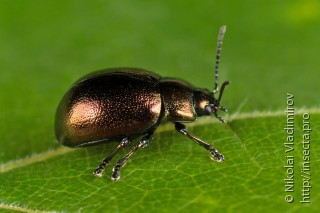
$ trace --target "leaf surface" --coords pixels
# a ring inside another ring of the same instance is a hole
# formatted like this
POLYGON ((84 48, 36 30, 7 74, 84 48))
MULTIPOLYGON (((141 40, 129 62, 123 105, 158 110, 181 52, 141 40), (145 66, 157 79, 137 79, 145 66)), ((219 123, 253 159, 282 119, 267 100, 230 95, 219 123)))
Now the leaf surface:
POLYGON ((139 0, 133 1, 49 1, 15 2, 3 0, 0 9, 0 136, 0 208, 2 212, 214 212, 319 212, 319 137, 319 66, 320 3, 312 0, 287 2, 271 1, 262 6, 260 2, 246 0, 237 2, 197 1, 168 2, 139 0), (101 178, 93 177, 92 172, 104 157, 116 147, 116 142, 80 149, 71 149, 60 146, 54 136, 53 126, 56 107, 64 93, 76 80, 92 71, 113 67, 139 67, 151 70, 163 76, 182 78, 201 88, 213 88, 215 47, 220 25, 227 25, 220 65, 220 82, 230 79, 231 85, 226 88, 221 104, 231 111, 229 115, 221 114, 228 120, 228 124, 219 123, 214 117, 201 118, 187 125, 190 132, 213 145, 225 156, 225 163, 212 162, 209 152, 175 131, 172 124, 161 124, 149 146, 137 152, 122 170, 120 182, 110 181, 111 170, 117 160, 133 147, 128 147, 118 153, 101 178), (303 180, 301 170, 303 166, 303 113, 310 113, 311 136, 310 140, 311 204, 301 204, 303 180), (295 122, 294 151, 285 153, 287 135, 284 129, 286 121, 287 93, 294 95, 295 122), (285 193, 286 161, 288 155, 294 156, 294 193, 285 193), (283 199, 289 194, 293 195, 295 200, 290 204, 283 199))

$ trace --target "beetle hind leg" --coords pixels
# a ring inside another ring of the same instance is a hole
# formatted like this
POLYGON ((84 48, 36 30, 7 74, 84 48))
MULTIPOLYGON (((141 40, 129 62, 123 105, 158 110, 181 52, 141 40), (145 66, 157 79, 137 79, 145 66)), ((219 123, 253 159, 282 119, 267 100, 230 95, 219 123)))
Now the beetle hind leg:
POLYGON ((116 181, 120 179, 120 169, 126 164, 129 159, 138 149, 146 147, 152 140, 153 136, 153 132, 150 132, 140 140, 139 144, 138 144, 131 149, 125 156, 118 160, 114 168, 113 167, 113 172, 111 178, 112 180, 116 181))
POLYGON ((112 153, 106 157, 93 173, 93 175, 100 177, 103 175, 103 171, 107 164, 108 165, 112 159, 117 153, 118 151, 127 145, 130 144, 131 140, 130 138, 123 138, 120 143, 112 153))
POLYGON ((218 162, 220 162, 224 161, 224 156, 215 149, 209 144, 205 142, 193 135, 188 132, 185 125, 177 122, 175 122, 175 127, 177 131, 186 136, 198 144, 203 147, 210 152, 214 159, 215 160, 218 162))

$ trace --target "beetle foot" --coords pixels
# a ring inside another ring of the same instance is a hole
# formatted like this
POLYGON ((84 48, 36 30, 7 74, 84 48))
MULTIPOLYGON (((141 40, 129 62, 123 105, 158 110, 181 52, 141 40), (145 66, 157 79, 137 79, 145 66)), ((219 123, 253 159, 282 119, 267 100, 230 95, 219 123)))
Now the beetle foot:
POLYGON ((93 175, 97 176, 98 177, 102 177, 103 175, 103 173, 104 167, 99 166, 93 173, 93 175))
POLYGON ((93 173, 93 175, 98 176, 96 177, 101 177, 103 176, 103 172, 106 166, 110 163, 111 159, 111 157, 108 157, 104 159, 102 163, 101 163, 93 173))
POLYGON ((116 165, 113 169, 113 174, 112 172, 111 180, 116 181, 118 181, 120 178, 120 167, 122 166, 116 165))
POLYGON ((223 162, 224 161, 224 157, 220 152, 219 154, 218 150, 214 149, 211 149, 210 152, 212 155, 212 159, 218 162, 223 162))

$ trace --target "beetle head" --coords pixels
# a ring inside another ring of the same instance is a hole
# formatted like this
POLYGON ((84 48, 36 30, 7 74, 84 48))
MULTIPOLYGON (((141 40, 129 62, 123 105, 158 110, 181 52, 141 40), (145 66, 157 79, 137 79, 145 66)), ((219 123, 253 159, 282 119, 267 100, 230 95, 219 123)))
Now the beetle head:
POLYGON ((220 105, 220 103, 224 90, 224 89, 229 83, 229 81, 226 81, 222 84, 218 99, 214 98, 214 93, 209 92, 207 89, 199 89, 195 91, 194 96, 194 102, 196 111, 198 116, 207 116, 213 114, 222 122, 226 123, 226 122, 219 114, 218 116, 218 111, 221 110, 225 112, 228 112, 226 108, 220 105))

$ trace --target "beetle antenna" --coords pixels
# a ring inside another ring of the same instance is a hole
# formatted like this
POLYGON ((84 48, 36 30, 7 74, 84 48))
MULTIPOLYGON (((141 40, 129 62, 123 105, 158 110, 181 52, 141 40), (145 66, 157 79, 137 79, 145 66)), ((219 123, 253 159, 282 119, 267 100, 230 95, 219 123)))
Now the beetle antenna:
POLYGON ((218 99, 218 103, 220 104, 221 99, 225 88, 229 83, 229 81, 224 81, 226 82, 222 82, 224 83, 222 84, 218 99))
MULTIPOLYGON (((213 92, 214 93, 216 93, 218 90, 218 71, 220 59, 220 55, 222 44, 223 38, 226 31, 226 26, 222 26, 220 29, 218 38, 217 47, 216 55, 215 72, 215 86, 213 92)), ((220 95, 221 97, 221 92, 220 95)))

